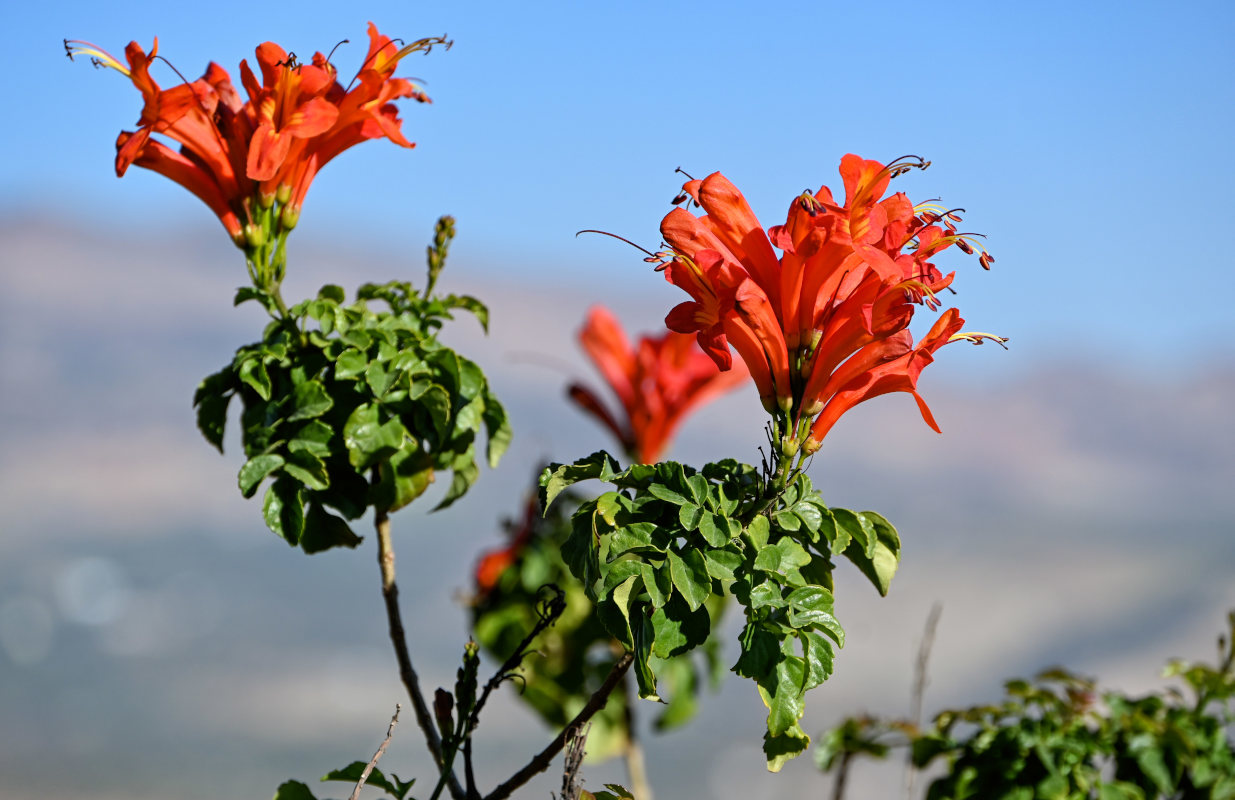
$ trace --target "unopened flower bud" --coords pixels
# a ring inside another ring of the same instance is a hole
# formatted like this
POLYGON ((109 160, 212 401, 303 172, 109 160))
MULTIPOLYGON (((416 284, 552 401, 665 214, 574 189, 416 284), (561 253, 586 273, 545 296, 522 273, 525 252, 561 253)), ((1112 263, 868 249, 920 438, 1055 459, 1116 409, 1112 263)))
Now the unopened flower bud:
POLYGON ((266 233, 263 227, 255 224, 249 224, 244 226, 243 232, 245 241, 250 248, 257 248, 262 246, 266 240, 266 233))
POLYGON ((285 204, 290 200, 291 194, 291 186, 288 184, 280 184, 276 190, 275 199, 281 204, 285 204))
POLYGON ((801 447, 801 452, 806 455, 812 455, 820 449, 821 441, 812 436, 807 438, 801 447))
POLYGON ((280 217, 280 224, 284 229, 289 231, 295 228, 298 223, 300 208, 289 206, 285 206, 282 210, 280 217))
POLYGON ((781 438, 780 448, 782 455, 789 460, 797 454, 800 446, 795 437, 788 435, 781 438))

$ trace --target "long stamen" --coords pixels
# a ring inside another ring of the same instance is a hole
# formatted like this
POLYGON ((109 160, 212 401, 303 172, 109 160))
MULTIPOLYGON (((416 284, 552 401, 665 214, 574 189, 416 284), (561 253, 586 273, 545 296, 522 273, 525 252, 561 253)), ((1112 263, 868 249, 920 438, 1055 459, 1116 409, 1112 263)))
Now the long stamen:
POLYGON ((75 55, 84 55, 89 56, 93 66, 114 69, 127 77, 131 75, 130 70, 107 52, 93 44, 82 40, 73 40, 63 39, 64 45, 67 57, 73 61, 75 55))
POLYGON ((982 345, 986 340, 993 341, 1007 351, 1006 342, 1011 340, 1007 337, 1003 337, 987 333, 979 332, 969 332, 963 331, 952 335, 948 340, 949 343, 957 341, 967 341, 975 345, 982 345))
POLYGON ((608 236, 622 241, 643 252, 650 257, 656 258, 656 254, 642 247, 619 235, 604 231, 592 229, 586 229, 576 232, 576 237, 584 233, 594 233, 608 236))

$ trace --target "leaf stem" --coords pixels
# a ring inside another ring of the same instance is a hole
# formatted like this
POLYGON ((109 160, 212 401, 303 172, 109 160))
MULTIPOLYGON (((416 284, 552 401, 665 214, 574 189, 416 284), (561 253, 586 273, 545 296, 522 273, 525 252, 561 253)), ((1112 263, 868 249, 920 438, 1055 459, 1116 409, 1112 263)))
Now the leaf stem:
POLYGON ((443 759, 441 742, 434 726, 434 721, 420 689, 418 676, 413 666, 408 649, 398 602, 398 590, 395 578, 395 558, 391 538, 389 516, 385 509, 376 507, 374 522, 378 540, 378 560, 381 573, 382 589, 389 625, 389 633, 395 652, 399 667, 400 676, 409 694, 418 724, 424 734, 427 746, 438 769, 446 779, 452 797, 461 800, 466 796, 462 787, 443 759))

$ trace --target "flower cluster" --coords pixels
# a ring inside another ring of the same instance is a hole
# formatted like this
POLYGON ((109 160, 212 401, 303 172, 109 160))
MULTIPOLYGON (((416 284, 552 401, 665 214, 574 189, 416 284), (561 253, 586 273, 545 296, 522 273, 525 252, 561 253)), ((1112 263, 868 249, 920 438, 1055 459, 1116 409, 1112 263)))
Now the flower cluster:
POLYGON ((744 370, 720 371, 713 361, 695 347, 694 337, 668 331, 658 337, 642 336, 633 349, 616 318, 602 306, 592 308, 579 335, 579 341, 616 396, 624 415, 613 414, 593 391, 578 383, 569 386, 569 397, 613 433, 630 457, 641 463, 654 463, 659 461, 675 430, 689 412, 706 401, 741 384, 747 377, 744 370))
POLYGON ((902 192, 884 198, 891 179, 912 167, 925 168, 929 163, 913 158, 886 164, 849 154, 840 161, 846 200, 838 204, 827 186, 814 193, 805 192, 791 203, 786 222, 765 232, 739 190, 720 173, 685 183, 679 203, 691 199, 706 213, 699 217, 678 206, 663 219, 660 229, 669 249, 651 256, 670 282, 692 295, 668 314, 666 324, 673 331, 696 334, 698 343, 722 370, 731 367, 730 344, 748 367, 766 409, 773 415, 783 457, 813 453, 840 416, 859 402, 890 392, 910 392, 928 425, 939 429, 916 388, 919 374, 943 344, 961 339, 977 343, 1002 337, 960 332, 963 322, 956 309, 948 309, 915 345, 908 328, 917 306, 940 307, 936 295, 951 284, 955 273, 943 274, 931 260, 952 245, 970 254, 979 249, 981 266, 988 269, 993 259, 973 236, 957 231, 958 212, 927 204, 915 206, 902 192))
POLYGON ((186 187, 216 214, 233 240, 251 256, 295 227, 305 195, 318 170, 344 150, 367 139, 384 137, 405 148, 414 145, 404 137, 394 100, 407 97, 423 102, 429 100, 412 81, 392 76, 399 60, 411 53, 428 51, 434 44, 450 44, 442 37, 423 39, 401 48, 369 23, 369 50, 357 74, 345 88, 329 58, 317 52, 309 63, 304 63, 270 41, 255 48, 260 77, 242 60, 239 78, 248 98, 243 102, 227 71, 211 61, 201 79, 162 89, 149 72, 158 54, 157 38, 149 54, 135 41, 125 48, 126 65, 91 43, 66 39, 68 56, 88 55, 96 65, 112 68, 129 77, 145 102, 136 132, 121 132, 117 141, 116 173, 121 177, 132 164, 151 169, 186 187), (177 151, 153 137, 157 133, 179 144, 177 151))

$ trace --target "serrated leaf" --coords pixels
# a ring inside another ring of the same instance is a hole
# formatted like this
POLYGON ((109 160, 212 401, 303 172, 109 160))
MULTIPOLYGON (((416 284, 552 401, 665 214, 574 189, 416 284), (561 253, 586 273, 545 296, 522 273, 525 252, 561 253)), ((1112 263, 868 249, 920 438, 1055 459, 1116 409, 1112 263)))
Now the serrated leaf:
POLYGON ((878 536, 870 520, 862 514, 841 508, 833 508, 831 511, 838 529, 848 535, 853 544, 863 551, 867 559, 873 558, 878 536))
POLYGON ((293 453, 302 450, 323 458, 328 456, 331 451, 329 442, 333 436, 333 429, 328 425, 320 420, 315 419, 306 424, 294 433, 288 444, 288 450, 293 453))
POLYGON ((659 608, 665 604, 672 590, 671 583, 666 574, 668 568, 664 567, 658 568, 647 562, 640 562, 640 566, 644 587, 648 594, 654 608, 659 608))
POLYGON ((678 506, 691 503, 687 498, 672 489, 658 483, 653 483, 647 489, 648 493, 657 498, 678 506))
POLYGON ((679 521, 685 531, 693 531, 697 529, 705 513, 704 509, 700 506, 687 502, 679 507, 679 521))
POLYGON ((710 575, 715 579, 723 581, 733 580, 737 569, 741 566, 743 559, 740 554, 728 550, 718 549, 709 549, 702 552, 706 567, 710 575))
POLYGON ((804 691, 817 687, 826 681, 833 671, 833 665, 834 653, 830 642, 820 634, 814 631, 806 631, 801 633, 801 639, 803 646, 803 657, 805 668, 804 691))
POLYGON ((748 524, 745 530, 746 535, 757 552, 762 550, 767 544, 770 531, 770 524, 768 518, 761 514, 748 524))
POLYGON ((299 543, 304 527, 303 489, 299 482, 285 477, 280 477, 271 484, 266 493, 263 504, 263 518, 269 529, 293 546, 299 543))
POLYGON ((692 611, 680 598, 674 597, 670 602, 654 610, 651 619, 655 635, 653 654, 660 658, 669 658, 679 655, 704 643, 707 639, 711 629, 711 619, 705 606, 692 611))
POLYGON ((321 491, 329 488, 329 475, 324 462, 314 454, 304 449, 298 449, 290 452, 287 460, 283 467, 284 472, 289 476, 301 482, 309 489, 321 491))
POLYGON ((229 367, 207 377, 200 382, 193 397, 193 405, 197 410, 196 415, 197 425, 204 438, 222 454, 223 442, 228 407, 231 399, 231 390, 234 384, 234 375, 229 367))
POLYGON ((362 538, 356 535, 344 520, 328 512, 317 503, 311 503, 305 518, 304 531, 299 543, 305 554, 312 554, 336 547, 354 548, 362 542, 362 538))
POLYGON ((757 683, 761 697, 769 710, 767 721, 768 734, 774 738, 782 736, 798 726, 798 721, 804 713, 804 693, 803 689, 805 673, 803 660, 795 656, 783 657, 776 665, 774 682, 764 680, 757 683))
POLYGON ((407 431, 398 418, 393 417, 382 423, 378 405, 367 403, 359 406, 350 414, 343 428, 343 442, 348 451, 349 461, 358 472, 377 463, 388 459, 402 448, 407 431))
POLYGON ((671 551, 667 555, 672 583, 692 611, 696 611, 711 594, 711 579, 701 554, 696 550, 691 549, 680 555, 671 551))
POLYGON ((796 725, 777 738, 765 733, 764 748, 768 771, 775 773, 780 771, 787 762, 799 756, 806 751, 810 743, 810 737, 801 730, 800 726, 796 725))
POLYGON ((597 479, 604 481, 617 474, 617 462, 604 450, 593 453, 584 459, 568 464, 553 463, 546 468, 539 478, 541 507, 544 512, 561 491, 576 483, 586 480, 597 479))
POLYGON ((290 413, 287 417, 288 421, 294 421, 319 417, 331 408, 334 402, 322 384, 314 379, 296 386, 292 391, 290 413))
POLYGON ((249 459, 242 467, 238 474, 238 485, 243 496, 247 498, 252 497, 261 481, 266 477, 283 466, 285 462, 284 458, 277 454, 262 454, 249 459))
POLYGON ((347 348, 339 355, 335 362, 335 379, 341 380, 355 379, 364 373, 368 367, 369 363, 366 353, 354 348, 347 348))
MULTIPOLYGON (((884 518, 872 512, 864 512, 858 514, 847 512, 845 513, 861 519, 873 534, 871 546, 863 548, 857 537, 843 553, 872 583, 882 596, 886 596, 899 564, 900 542, 895 530, 884 518)), ((837 513, 845 509, 834 509, 833 513, 841 526, 844 515, 837 513)))
POLYGON ((251 355, 241 363, 238 372, 240 380, 251 387, 263 400, 269 400, 271 395, 271 382, 264 363, 261 357, 257 355, 251 355))
POLYGON ((487 461, 490 468, 496 468, 501 458, 508 448, 512 440, 513 432, 504 408, 494 395, 486 391, 484 398, 484 406, 483 418, 488 436, 486 454, 487 461))
POLYGON ((651 620, 647 615, 640 613, 630 622, 634 641, 633 662, 640 698, 661 702, 656 686, 656 677, 649 665, 648 660, 651 655, 654 644, 655 635, 651 620))

